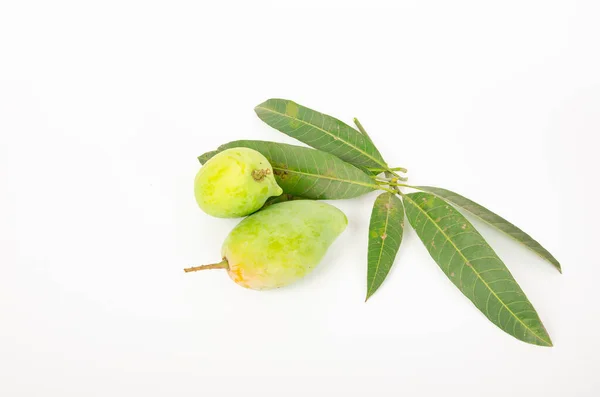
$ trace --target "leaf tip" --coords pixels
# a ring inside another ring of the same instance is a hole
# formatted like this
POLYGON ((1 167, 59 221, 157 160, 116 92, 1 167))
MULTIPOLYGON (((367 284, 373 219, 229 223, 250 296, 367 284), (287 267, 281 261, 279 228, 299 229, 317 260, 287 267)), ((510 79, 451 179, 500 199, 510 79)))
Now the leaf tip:
POLYGON ((373 289, 373 285, 369 286, 368 287, 367 292, 365 298, 365 303, 372 297, 375 292, 376 292, 377 288, 373 289))
POLYGON ((541 334, 536 333, 536 337, 541 341, 544 343, 542 344, 537 344, 544 347, 553 347, 553 343, 550 336, 543 323, 541 323, 541 334))
POLYGON ((203 165, 211 158, 219 152, 219 150, 213 150, 215 151, 210 151, 203 154, 197 157, 197 158, 201 165, 203 165))
POLYGON ((266 105, 270 100, 271 99, 267 99, 254 107, 254 110, 256 114, 259 114, 261 111, 266 105))

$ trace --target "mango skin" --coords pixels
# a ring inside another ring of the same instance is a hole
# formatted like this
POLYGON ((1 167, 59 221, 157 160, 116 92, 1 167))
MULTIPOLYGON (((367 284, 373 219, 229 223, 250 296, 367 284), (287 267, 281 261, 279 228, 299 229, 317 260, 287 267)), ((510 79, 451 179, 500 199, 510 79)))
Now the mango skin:
POLYGON ((260 152, 247 148, 232 148, 220 152, 204 164, 196 175, 194 183, 194 193, 197 204, 204 212, 212 216, 222 218, 233 218, 246 216, 260 209, 269 197, 282 195, 283 191, 274 179, 272 167, 268 161, 260 152), (263 173, 261 181, 256 179, 255 170, 263 173))
POLYGON ((233 281, 246 288, 257 290, 264 290, 278 288, 291 284, 311 272, 320 262, 330 246, 345 229, 348 222, 344 213, 335 207, 323 202, 307 200, 299 200, 274 204, 246 218, 231 231, 222 246, 222 257, 227 260, 229 265, 228 274, 233 281))

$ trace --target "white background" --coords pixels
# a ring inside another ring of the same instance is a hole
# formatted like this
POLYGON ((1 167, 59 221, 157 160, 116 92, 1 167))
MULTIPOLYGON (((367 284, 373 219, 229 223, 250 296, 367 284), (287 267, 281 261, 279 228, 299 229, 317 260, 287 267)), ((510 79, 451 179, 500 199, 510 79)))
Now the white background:
POLYGON ((0 396, 439 396, 597 396, 600 391, 599 223, 600 7, 598 1, 370 1, 362 8, 359 1, 299 1, 288 8, 283 2, 69 1, 38 2, 8 0, 0 3, 0 396), (411 230, 407 232, 394 268, 381 289, 365 304, 368 219, 376 192, 357 199, 333 202, 348 215, 350 225, 315 272, 292 287, 272 292, 253 292, 234 285, 223 271, 183 274, 183 266, 218 261, 221 242, 237 221, 210 218, 198 209, 193 197, 193 179, 199 167, 196 156, 232 139, 249 138, 295 142, 259 121, 252 108, 269 97, 287 98, 347 121, 359 116, 390 164, 409 167, 411 183, 444 186, 481 202, 531 233, 563 263, 564 274, 487 226, 480 227, 535 305, 554 342, 553 349, 523 344, 492 325, 443 275, 411 230))

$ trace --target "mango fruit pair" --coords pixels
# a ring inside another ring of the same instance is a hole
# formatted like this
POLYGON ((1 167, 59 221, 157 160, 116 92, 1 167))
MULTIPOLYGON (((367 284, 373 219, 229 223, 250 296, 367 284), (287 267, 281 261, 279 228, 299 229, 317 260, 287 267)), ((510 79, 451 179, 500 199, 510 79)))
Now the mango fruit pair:
POLYGON ((237 217, 249 215, 230 232, 221 248, 222 261, 216 264, 187 268, 186 272, 208 269, 225 269, 232 280, 243 287, 256 290, 265 290, 286 286, 302 278, 313 270, 321 261, 330 246, 347 227, 346 215, 334 206, 322 202, 307 200, 290 201, 277 203, 260 210, 268 198, 282 194, 282 190, 274 179, 272 167, 263 155, 251 149, 243 148, 232 148, 219 153, 205 163, 195 178, 195 196, 198 204, 206 213, 218 217, 237 217))

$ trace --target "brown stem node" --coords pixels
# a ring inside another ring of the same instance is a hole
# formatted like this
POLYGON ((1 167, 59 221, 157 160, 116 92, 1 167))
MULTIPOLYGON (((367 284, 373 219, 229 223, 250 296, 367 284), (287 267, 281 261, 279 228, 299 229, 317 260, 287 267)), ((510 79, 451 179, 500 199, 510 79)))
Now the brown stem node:
POLYGON ((252 176, 254 180, 259 182, 263 180, 265 177, 271 173, 270 169, 256 169, 252 171, 252 176))

